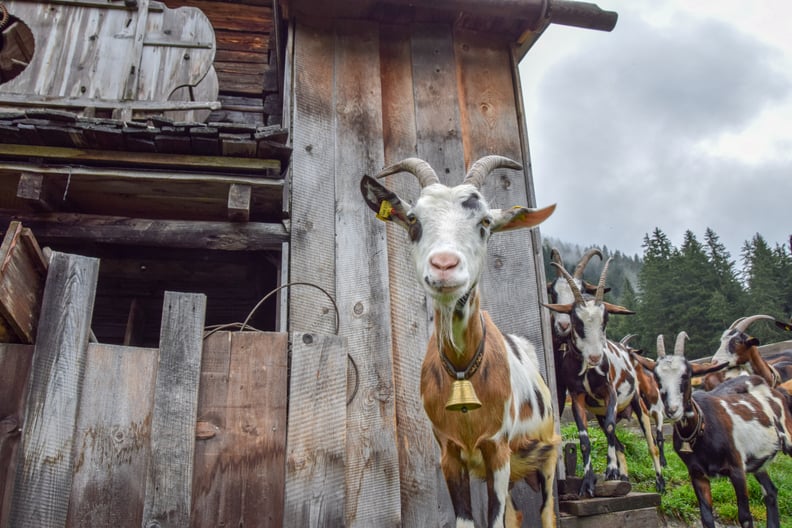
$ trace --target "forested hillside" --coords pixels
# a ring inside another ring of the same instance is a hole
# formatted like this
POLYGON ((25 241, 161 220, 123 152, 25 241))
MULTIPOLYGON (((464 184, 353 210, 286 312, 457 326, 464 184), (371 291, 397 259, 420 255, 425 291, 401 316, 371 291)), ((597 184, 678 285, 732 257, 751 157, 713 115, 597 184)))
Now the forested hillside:
MULTIPOLYGON (((789 244, 770 244, 759 234, 744 243, 738 262, 725 248, 713 231, 708 229, 701 243, 691 231, 686 232, 682 245, 677 249, 659 228, 643 240, 644 255, 631 257, 605 247, 596 246, 582 247, 551 238, 544 238, 543 251, 546 277, 551 280, 557 275, 550 264, 550 250, 554 247, 558 249, 566 269, 571 273, 588 247, 597 247, 602 251, 604 259, 613 258, 608 268, 607 286, 611 288, 605 299, 636 311, 636 315, 614 315, 608 320, 608 338, 619 339, 629 333, 638 335, 631 343, 642 348, 654 358, 657 334, 664 333, 667 341, 684 329, 691 338, 686 348, 689 359, 712 355, 717 348, 721 334, 736 318, 756 314, 767 314, 782 320, 789 320, 792 315, 792 257, 789 244)), ((792 339, 790 335, 765 322, 757 322, 750 330, 763 344, 792 339)), ((604 262, 594 257, 586 268, 583 278, 596 285, 604 262)))

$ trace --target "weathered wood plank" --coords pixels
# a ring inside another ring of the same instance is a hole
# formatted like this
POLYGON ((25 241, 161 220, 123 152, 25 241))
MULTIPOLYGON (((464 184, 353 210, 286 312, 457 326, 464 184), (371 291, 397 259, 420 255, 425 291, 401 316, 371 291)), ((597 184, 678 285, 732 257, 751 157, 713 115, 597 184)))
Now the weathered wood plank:
MULTIPOLYGON (((392 334, 392 346, 400 471, 401 508, 403 526, 436 528, 439 524, 438 493, 446 490, 438 485, 437 474, 439 451, 428 420, 421 404, 419 384, 421 366, 431 328, 425 293, 415 277, 409 256, 409 245, 403 228, 392 223, 385 223, 383 227, 387 230, 387 244, 392 334)), ((380 45, 384 154, 387 165, 415 155, 417 136, 409 37, 400 26, 381 28, 380 45)), ((410 199, 418 194, 419 188, 414 178, 401 174, 388 177, 387 186, 401 196, 410 199)))
POLYGON ((189 524, 191 505, 192 466, 195 442, 195 428, 200 372, 203 330, 206 306, 206 295, 200 294, 176 293, 165 291, 160 338, 160 357, 155 388, 151 433, 151 454, 146 479, 146 487, 143 514, 143 526, 177 527, 186 528, 189 524))
POLYGON ((27 393, 26 391, 33 353, 33 346, 27 345, 0 343, 0 526, 9 526, 8 520, 13 488, 18 459, 17 453, 20 441, 20 434, 24 419, 23 408, 27 393))
POLYGON ((250 211, 252 190, 249 185, 232 184, 229 188, 228 197, 228 214, 229 220, 236 222, 248 222, 250 218, 250 211))
POLYGON ((287 439, 286 482, 284 525, 309 528, 345 526, 344 511, 347 369, 346 338, 306 333, 292 333, 292 364, 289 395, 290 406, 287 439))
POLYGON ((655 508, 660 505, 661 495, 654 493, 631 493, 621 497, 605 497, 601 498, 595 497, 582 500, 564 501, 560 501, 559 508, 562 512, 578 516, 587 516, 604 514, 612 512, 645 508, 655 508))
POLYGON ((461 183, 467 165, 463 155, 459 109, 458 90, 454 65, 454 49, 450 26, 438 25, 416 25, 411 38, 418 156, 430 163, 443 183, 454 185, 461 183))
POLYGON ((207 425, 212 436, 196 443, 194 463, 191 527, 244 526, 273 527, 306 525, 283 523, 287 407, 288 336, 284 333, 242 332, 217 332, 204 341, 198 413, 199 422, 207 425))
MULTIPOLYGON (((335 298, 335 213, 334 166, 335 132, 333 128, 334 102, 333 86, 334 64, 334 34, 298 25, 295 30, 294 59, 293 107, 292 126, 294 133, 293 143, 291 199, 291 282, 311 282, 335 298)), ((291 288, 289 292, 289 331, 308 331, 326 334, 336 333, 336 315, 333 306, 319 293, 308 288, 291 288)))
POLYGON ((66 179, 59 176, 46 177, 39 173, 25 171, 20 174, 17 192, 17 196, 25 200, 29 201, 34 208, 40 211, 52 211, 58 209, 63 200, 66 183, 66 179))
POLYGON ((398 459, 395 425, 395 405, 393 379, 386 243, 384 231, 372 221, 370 212, 360 196, 359 186, 362 174, 374 174, 381 166, 383 159, 380 79, 370 73, 380 71, 378 34, 371 24, 351 24, 337 27, 335 47, 336 155, 335 160, 336 292, 341 318, 342 335, 348 338, 350 356, 357 366, 360 388, 347 409, 347 436, 346 519, 349 526, 401 526, 398 459))
POLYGON ((98 275, 99 263, 97 259, 54 252, 50 261, 37 334, 28 395, 25 409, 25 421, 10 513, 10 526, 46 526, 55 528, 65 525, 73 472, 73 439, 83 381, 87 343, 98 275))
MULTIPOLYGON (((256 222, 233 224, 218 222, 167 220, 154 220, 65 213, 50 213, 46 214, 15 214, 13 218, 18 219, 35 231, 39 237, 51 240, 69 240, 80 239, 98 242, 161 247, 198 248, 238 251, 267 250, 279 249, 282 242, 287 239, 287 233, 283 224, 268 224, 256 222)), ((7 211, 0 211, 0 220, 9 219, 7 211)))
POLYGON ((76 528, 90 526, 141 526, 145 491, 141 483, 145 481, 151 435, 151 423, 158 354, 158 349, 92 344, 88 348, 83 391, 79 405, 80 410, 75 433, 76 458, 67 526, 76 528))

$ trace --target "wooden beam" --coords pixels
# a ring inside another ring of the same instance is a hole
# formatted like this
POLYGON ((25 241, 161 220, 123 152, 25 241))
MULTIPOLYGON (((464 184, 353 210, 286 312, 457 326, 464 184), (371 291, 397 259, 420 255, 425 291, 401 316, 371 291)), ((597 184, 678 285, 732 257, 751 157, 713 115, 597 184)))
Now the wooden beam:
POLYGON ((228 200, 228 218, 233 222, 248 222, 250 217, 250 211, 252 188, 248 185, 233 184, 229 187, 228 200))
POLYGON ((99 268, 99 259, 54 252, 49 267, 31 372, 21 444, 22 450, 13 492, 9 526, 65 526, 73 475, 73 441, 83 380, 87 347, 99 268))
POLYGON ((252 222, 240 223, 197 221, 139 219, 70 213, 18 214, 0 209, 0 221, 18 220, 33 230, 39 239, 45 239, 52 243, 59 240, 66 241, 84 240, 102 243, 138 246, 208 249, 232 251, 280 250, 282 242, 288 241, 289 234, 282 224, 252 222))
POLYGON ((52 176, 48 177, 40 173, 25 171, 21 173, 17 189, 17 197, 25 200, 29 202, 33 208, 39 211, 52 211, 57 210, 62 202, 66 183, 65 179, 57 176, 52 176))
POLYGON ((152 152, 140 153, 121 151, 95 150, 35 145, 4 144, 0 143, 0 156, 26 157, 35 159, 56 160, 74 163, 84 163, 90 161, 109 163, 119 166, 136 166, 157 167, 173 169, 182 168, 200 170, 205 170, 257 172, 275 171, 275 174, 280 174, 281 163, 277 160, 271 159, 249 158, 229 156, 207 156, 168 154, 163 154, 152 152))
POLYGON ((155 387, 151 429, 152 445, 146 480, 142 526, 151 527, 188 528, 190 519, 193 459, 195 446, 195 430, 202 351, 202 339, 206 307, 206 296, 202 294, 175 293, 165 291, 160 338, 160 358, 155 387))

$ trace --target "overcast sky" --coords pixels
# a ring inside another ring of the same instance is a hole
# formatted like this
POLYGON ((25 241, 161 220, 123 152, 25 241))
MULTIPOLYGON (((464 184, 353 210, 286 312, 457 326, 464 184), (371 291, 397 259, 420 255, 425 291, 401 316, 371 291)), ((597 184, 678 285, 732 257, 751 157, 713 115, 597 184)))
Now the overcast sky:
POLYGON ((620 17, 612 33, 551 25, 520 63, 537 205, 558 203, 557 212, 541 226, 542 234, 585 246, 594 245, 641 256, 644 236, 659 227, 677 248, 682 244, 684 231, 690 229, 703 244, 705 229, 712 228, 737 262, 743 243, 759 232, 771 245, 787 243, 792 230, 792 28, 792 0, 695 0, 595 0, 601 8, 618 12, 620 17))

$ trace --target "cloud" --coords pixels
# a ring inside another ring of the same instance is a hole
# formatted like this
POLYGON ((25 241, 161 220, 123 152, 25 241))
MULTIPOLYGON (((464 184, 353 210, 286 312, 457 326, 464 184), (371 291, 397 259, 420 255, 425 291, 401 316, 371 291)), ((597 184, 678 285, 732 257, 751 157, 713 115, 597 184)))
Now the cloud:
POLYGON ((688 228, 701 240, 707 227, 711 227, 734 255, 741 243, 759 231, 771 242, 784 242, 789 225, 767 234, 759 223, 742 239, 734 240, 732 234, 745 232, 745 204, 755 202, 778 205, 783 212, 783 200, 792 195, 792 156, 783 164, 774 159, 753 159, 751 164, 737 152, 745 142, 742 135, 776 107, 792 102, 792 80, 781 66, 789 63, 781 52, 736 27, 716 19, 674 14, 662 24, 650 23, 633 10, 623 8, 615 32, 586 39, 586 43, 551 63, 536 84, 536 108, 528 128, 538 202, 557 201, 560 208, 543 227, 543 233, 571 242, 601 245, 640 255, 643 236, 659 226, 677 246, 688 228))

